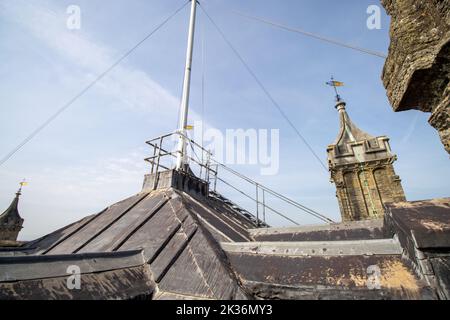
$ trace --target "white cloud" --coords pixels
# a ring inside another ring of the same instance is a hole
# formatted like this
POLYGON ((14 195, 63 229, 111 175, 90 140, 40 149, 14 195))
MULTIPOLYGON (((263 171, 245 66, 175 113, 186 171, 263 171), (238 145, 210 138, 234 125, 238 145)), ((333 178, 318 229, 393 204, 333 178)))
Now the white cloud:
MULTIPOLYGON (((120 157, 105 158, 79 165, 47 168, 34 172, 28 186, 24 189, 19 209, 25 221, 24 228, 20 235, 21 239, 31 240, 49 233, 68 224, 76 221, 90 214, 97 213, 107 206, 139 192, 142 185, 144 175, 149 171, 149 165, 142 161, 147 155, 145 147, 125 153, 120 157)), ((15 190, 11 190, 11 186, 16 186, 21 176, 21 170, 2 171, 2 185, 0 195, 0 201, 2 209, 7 207, 13 196, 15 190)))
MULTIPOLYGON (((45 8, 23 0, 14 0, 0 3, 0 14, 6 19, 12 20, 55 52, 65 59, 72 65, 77 66, 87 79, 90 77, 90 81, 110 67, 123 53, 95 42, 92 37, 83 31, 71 31, 66 26, 67 15, 63 12, 57 14, 49 8, 45 8)), ((153 111, 157 110, 159 114, 172 114, 178 110, 179 100, 144 72, 122 62, 109 74, 96 85, 95 89, 121 102, 128 107, 142 110, 153 111)))
MULTIPOLYGON (((27 170, 31 181, 29 188, 25 190, 21 205, 21 211, 25 220, 25 227, 20 238, 29 240, 53 231, 90 214, 98 212, 105 207, 139 191, 144 174, 149 170, 143 160, 148 154, 148 150, 140 149, 118 156, 75 165, 53 165, 46 169, 27 170)), ((64 10, 57 14, 53 11, 23 0, 0 1, 0 16, 17 24, 24 30, 66 61, 69 67, 77 70, 76 74, 64 74, 65 68, 59 68, 60 81, 72 84, 80 79, 87 84, 109 67, 122 53, 92 40, 92 36, 82 31, 73 32, 66 28, 66 16, 64 10)), ((105 78, 95 86, 96 92, 109 97, 132 110, 158 112, 158 124, 164 123, 164 116, 172 115, 177 112, 179 103, 177 98, 151 78, 148 74, 123 61, 105 78)), ((2 172, 2 177, 0 199, 3 206, 7 206, 13 195, 12 187, 23 178, 22 171, 18 169, 2 172)), ((200 118, 197 114, 191 113, 192 120, 200 118)), ((212 128, 205 122, 205 129, 212 128)))
MULTIPOLYGON (((30 185, 24 192, 21 203, 21 211, 26 223, 20 237, 29 240, 44 235, 90 214, 96 213, 105 207, 140 191, 144 174, 148 172, 149 166, 143 160, 148 154, 148 149, 143 148, 132 151, 122 151, 120 156, 100 159, 88 162, 64 165, 53 163, 49 163, 47 168, 41 169, 31 165, 27 168, 20 168, 14 164, 1 173, 0 196, 2 207, 6 207, 11 200, 17 181, 21 181, 24 169, 30 179, 30 185)), ((87 84, 108 68, 120 57, 122 53, 92 40, 91 36, 81 31, 72 32, 66 28, 66 14, 64 10, 57 14, 50 9, 39 6, 28 0, 0 1, 0 17, 14 23, 49 49, 49 54, 55 54, 67 63, 68 68, 77 72, 73 74, 64 74, 62 64, 55 65, 62 84, 87 84)), ((158 125, 163 123, 168 117, 172 118, 176 115, 179 104, 178 99, 144 72, 123 61, 120 65, 116 66, 112 72, 94 87, 95 93, 105 96, 132 110, 158 113, 158 125)))

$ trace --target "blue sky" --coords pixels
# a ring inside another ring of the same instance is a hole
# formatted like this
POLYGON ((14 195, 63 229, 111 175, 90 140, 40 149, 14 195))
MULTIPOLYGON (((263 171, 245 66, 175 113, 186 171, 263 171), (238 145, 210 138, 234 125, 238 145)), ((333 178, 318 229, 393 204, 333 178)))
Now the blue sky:
MULTIPOLYGON (((448 196, 450 184, 448 158, 434 130, 426 123, 429 115, 414 111, 393 113, 381 81, 383 59, 276 29, 238 16, 231 11, 237 10, 385 53, 389 44, 389 19, 383 11, 381 31, 366 28, 367 7, 380 2, 368 0, 322 1, 304 0, 263 1, 259 0, 203 0, 203 4, 322 159, 326 162, 326 146, 333 142, 338 132, 338 117, 333 105, 333 92, 324 84, 332 74, 347 85, 341 93, 348 103, 348 113, 357 125, 373 135, 389 135, 393 149, 400 159, 394 164, 409 200, 448 196)), ((29 240, 45 234, 105 207, 139 191, 148 167, 142 159, 150 153, 143 141, 176 129, 183 73, 189 11, 187 7, 167 25, 144 44, 0 169, 0 209, 8 206, 21 180, 25 177, 30 183, 24 192, 19 208, 26 222, 20 238, 29 240)), ((0 154, 6 154, 47 118, 185 1, 179 0, 70 0, 0 0, 0 136, 0 154), (66 28, 68 5, 79 5, 82 13, 82 29, 74 32, 66 28)), ((334 186, 329 183, 329 177, 279 114, 199 10, 193 77, 191 112, 193 118, 199 118, 201 92, 200 41, 202 32, 205 38, 206 112, 204 120, 209 126, 223 130, 237 128, 280 129, 281 142, 280 173, 275 176, 260 176, 258 168, 240 165, 235 168, 276 190, 337 220, 339 215, 334 186)), ((317 223, 306 216, 298 220, 306 223, 317 223)), ((274 219, 273 225, 282 225, 281 221, 274 219)))

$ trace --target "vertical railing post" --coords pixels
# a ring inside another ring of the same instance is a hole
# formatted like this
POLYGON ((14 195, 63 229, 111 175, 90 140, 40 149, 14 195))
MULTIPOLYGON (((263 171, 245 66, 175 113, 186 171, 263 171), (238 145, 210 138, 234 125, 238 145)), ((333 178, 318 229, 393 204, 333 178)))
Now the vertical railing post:
POLYGON ((152 163, 151 172, 153 175, 154 171, 155 163, 155 158, 157 150, 157 148, 155 144, 153 144, 154 151, 153 154, 152 163))
POLYGON ((256 213, 257 221, 257 225, 258 229, 260 227, 259 210, 259 187, 257 183, 256 184, 256 213))
POLYGON ((207 182, 209 186, 210 182, 210 154, 208 153, 207 157, 206 166, 206 170, 205 175, 206 175, 205 179, 207 182))
POLYGON ((263 203, 263 218, 264 224, 268 224, 266 222, 266 212, 265 197, 265 189, 262 189, 263 203))
POLYGON ((163 141, 163 137, 161 137, 160 142, 158 149, 158 156, 157 161, 155 174, 154 179, 154 183, 153 190, 156 190, 157 188, 159 177, 159 172, 158 174, 160 164, 161 154, 162 147, 163 141))
MULTIPOLYGON (((204 156, 204 150, 201 150, 202 154, 202 156, 200 162, 200 173, 199 178, 202 179, 203 170, 204 162, 203 160, 204 156)), ((195 148, 195 144, 193 147, 195 148)))
POLYGON ((217 186, 218 176, 218 171, 219 167, 220 166, 216 165, 215 176, 214 187, 214 191, 216 194, 217 190, 217 186))

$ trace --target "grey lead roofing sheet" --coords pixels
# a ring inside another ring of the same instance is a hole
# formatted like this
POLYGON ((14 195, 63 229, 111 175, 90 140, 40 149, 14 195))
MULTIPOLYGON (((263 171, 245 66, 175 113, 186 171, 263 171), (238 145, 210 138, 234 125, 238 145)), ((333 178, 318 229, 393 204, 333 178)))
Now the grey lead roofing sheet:
POLYGON ((189 243, 190 239, 194 236, 198 229, 198 227, 191 218, 185 222, 172 237, 167 239, 167 243, 164 247, 164 250, 160 250, 152 256, 151 264, 155 279, 158 282, 160 282, 164 276, 179 256, 185 249, 189 243))
POLYGON ((58 255, 45 255, 14 257, 0 257, 0 300, 23 299, 38 299, 42 300, 61 299, 129 299, 141 296, 150 297, 155 289, 155 284, 148 266, 145 261, 141 250, 123 252, 58 255), (81 273, 81 287, 76 290, 72 290, 67 286, 70 274, 67 269, 71 266, 77 266, 81 273))
POLYGON ((237 297, 246 297, 240 288, 234 274, 226 261, 226 256, 222 251, 219 244, 211 233, 224 233, 230 239, 244 241, 248 240, 248 235, 237 219, 231 220, 207 206, 198 204, 196 200, 187 195, 171 189, 136 195, 114 205, 97 215, 86 219, 32 243, 40 252, 49 257, 59 254, 77 254, 123 251, 142 249, 144 259, 149 265, 153 278, 157 282, 159 289, 167 293, 215 299, 227 299, 237 297), (204 220, 208 220, 211 226, 205 227, 204 220), (45 244, 44 248, 39 246, 45 244))
POLYGON ((101 272, 111 270, 129 268, 144 265, 145 261, 141 250, 128 251, 111 253, 100 253, 61 255, 49 256, 44 255, 32 256, 0 257, 0 282, 6 282, 26 280, 32 280, 42 278, 47 278, 68 277, 68 267, 73 266, 77 266, 82 274, 101 272))
MULTIPOLYGON (((162 190, 149 193, 139 194, 113 205, 97 215, 89 217, 56 232, 33 243, 38 248, 38 252, 48 255, 78 253, 103 252, 144 248, 146 256, 150 258, 167 242, 169 237, 180 228, 182 221, 190 214, 198 215, 208 223, 209 230, 213 233, 223 234, 233 241, 249 241, 250 237, 244 226, 249 223, 244 217, 240 222, 237 215, 230 218, 226 208, 221 208, 222 212, 211 208, 200 205, 193 199, 186 195, 182 195, 172 190, 162 190)), ((215 207, 219 207, 216 202, 215 207)))
POLYGON ((202 230, 198 230, 189 242, 181 254, 159 284, 159 288, 164 291, 197 296, 215 299, 231 299, 236 293, 241 292, 234 275, 224 262, 223 257, 211 246, 207 237, 202 230))
POLYGON ((402 230, 403 235, 413 240, 414 244, 420 249, 435 249, 450 248, 450 198, 444 198, 442 199, 435 199, 427 201, 402 202, 389 204, 387 206, 390 224, 394 224, 396 229, 402 230))
POLYGON ((110 207, 87 223, 82 229, 75 233, 52 249, 45 254, 63 254, 76 253, 95 236, 107 228, 123 215, 146 195, 139 194, 127 199, 110 207))
MULTIPOLYGON (((366 287, 368 267, 375 265, 381 269, 383 289, 393 293, 391 297, 421 297, 423 285, 416 277, 412 270, 399 254, 380 255, 374 254, 338 256, 288 256, 284 254, 275 255, 269 252, 262 254, 257 250, 223 251, 217 239, 227 238, 229 242, 238 241, 247 242, 251 239, 246 227, 255 227, 248 219, 231 210, 226 203, 209 199, 196 200, 187 194, 170 189, 138 194, 112 206, 97 215, 89 217, 29 244, 28 248, 36 248, 35 252, 49 258, 59 259, 56 254, 68 255, 75 259, 74 253, 87 253, 100 254, 113 251, 119 252, 142 249, 144 265, 135 267, 128 265, 120 269, 91 274, 86 279, 88 285, 85 292, 71 293, 61 288, 66 277, 43 278, 13 282, 0 283, 0 294, 7 298, 57 298, 116 299, 150 295, 156 285, 161 297, 191 297, 207 299, 224 299, 249 298, 241 287, 241 280, 248 285, 246 291, 259 296, 255 291, 260 285, 296 288, 300 292, 304 286, 326 286, 341 290, 359 290, 366 287)), ((271 289, 266 292, 266 297, 277 296, 271 289)), ((249 245, 239 244, 245 248, 249 245)))
POLYGON ((135 206, 116 221, 107 229, 103 232, 99 234, 90 242, 79 251, 82 252, 92 252, 103 251, 105 252, 112 251, 119 248, 129 237, 147 221, 150 220, 157 211, 160 206, 164 205, 167 200, 162 193, 152 197, 148 196, 142 200, 135 206))
POLYGON ((58 230, 50 234, 31 242, 27 243, 24 248, 35 254, 44 254, 48 252, 73 234, 80 230, 88 223, 97 216, 102 213, 86 217, 79 221, 58 230))
POLYGON ((247 231, 243 225, 237 223, 229 218, 227 215, 215 210, 213 211, 209 210, 204 207, 193 201, 189 201, 187 207, 199 215, 204 219, 212 226, 221 232, 227 235, 231 240, 236 241, 249 241, 250 239, 247 231))
POLYGON ((151 297, 155 288, 155 284, 151 279, 151 275, 147 264, 140 266, 95 273, 85 274, 82 278, 82 285, 80 290, 70 290, 67 285, 67 277, 50 278, 4 283, 0 284, 0 300, 105 300, 131 299, 139 297, 151 297))
POLYGON ((295 257, 275 255, 265 255, 234 253, 228 253, 233 269, 238 273, 240 278, 251 283, 261 283, 300 288, 307 286, 337 288, 341 290, 353 290, 368 289, 370 275, 374 275, 374 270, 378 270, 380 289, 390 292, 390 298, 396 298, 420 299, 427 296, 428 288, 423 280, 419 279, 406 261, 402 259, 401 255, 375 255, 367 256, 363 255, 347 256, 315 256, 295 257))
MULTIPOLYGON (((179 201, 175 199, 172 199, 167 203, 149 220, 138 230, 121 246, 120 250, 127 250, 139 247, 144 248, 144 254, 149 261, 153 260, 158 253, 165 248, 167 243, 181 227, 181 221, 172 209, 173 207, 173 203, 179 201)), ((187 214, 185 213, 181 215, 182 219, 187 219, 187 214)))

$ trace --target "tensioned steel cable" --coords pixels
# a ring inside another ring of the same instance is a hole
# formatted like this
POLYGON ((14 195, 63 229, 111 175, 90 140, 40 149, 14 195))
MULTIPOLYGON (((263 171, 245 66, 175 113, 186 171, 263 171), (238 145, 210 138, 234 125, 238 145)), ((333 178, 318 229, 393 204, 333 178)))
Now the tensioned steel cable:
MULTIPOLYGON (((221 178, 217 177, 217 179, 226 185, 243 195, 253 201, 256 201, 251 196, 241 190, 240 190, 234 186, 230 183, 226 181, 221 178)), ((291 222, 295 224, 296 225, 300 225, 299 223, 283 214, 278 211, 267 205, 264 206, 278 215, 291 222)), ((260 205, 264 205, 260 202, 256 202, 260 205)), ((252 214, 252 216, 256 217, 252 214)))
MULTIPOLYGON (((229 167, 224 164, 217 161, 213 159, 209 159, 214 163, 227 171, 237 177, 249 183, 258 187, 277 198, 296 207, 304 212, 313 216, 329 224, 335 223, 333 220, 322 214, 295 201, 284 196, 272 190, 267 187, 262 185, 229 167)), ((197 161, 193 158, 190 159, 199 164, 203 163, 196 152, 193 144, 189 143, 192 151, 197 161)), ((234 189, 245 195, 251 199, 251 200, 256 201, 252 197, 228 183, 221 178, 217 177, 217 179, 230 186, 234 189)), ((269 206, 264 205, 272 211, 280 215, 297 224, 297 222, 291 220, 269 206)), ((257 201, 258 204, 263 204, 257 201)), ((205 153, 203 149, 202 154, 205 153)))
POLYGON ((0 160, 0 167, 4 164, 26 145, 30 141, 37 135, 42 131, 49 125, 59 116, 66 110, 71 106, 80 98, 86 93, 97 83, 101 80, 118 65, 131 54, 147 40, 152 36, 166 24, 185 7, 191 2, 189 0, 176 10, 170 15, 165 19, 148 34, 140 41, 125 53, 121 57, 102 73, 98 76, 89 84, 82 90, 70 100, 59 109, 55 113, 36 129, 16 147, 10 152, 0 160))
POLYGON ((269 188, 258 183, 223 164, 213 159, 210 160, 215 163, 222 168, 236 176, 246 181, 251 184, 256 185, 260 188, 272 195, 292 205, 313 216, 327 223, 335 223, 333 220, 322 214, 297 202, 282 195, 269 188))
POLYGON ((242 13, 238 11, 233 10, 231 12, 245 18, 263 23, 283 30, 300 34, 322 41, 326 42, 343 47, 361 52, 367 54, 379 57, 385 59, 387 58, 386 54, 356 46, 340 41, 327 37, 306 31, 300 29, 287 26, 261 18, 242 13))
POLYGON ((325 171, 328 172, 328 170, 326 166, 305 138, 289 118, 282 108, 276 101, 255 73, 246 62, 242 56, 228 39, 224 33, 221 29, 207 12, 205 8, 200 4, 201 9, 202 9, 206 16, 216 29, 227 44, 235 54, 244 66, 249 73, 254 79, 266 95, 282 116, 287 122, 297 135, 303 142, 325 171))

